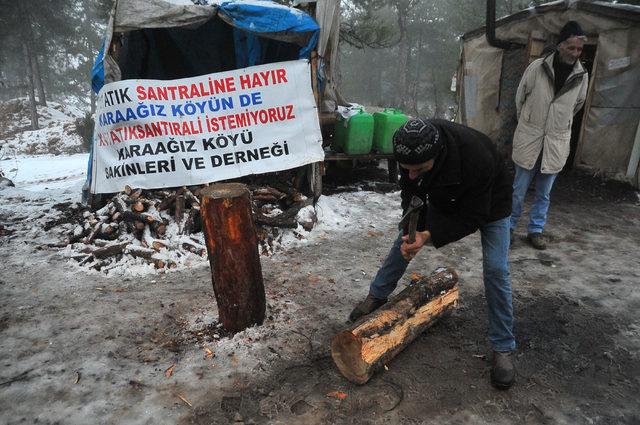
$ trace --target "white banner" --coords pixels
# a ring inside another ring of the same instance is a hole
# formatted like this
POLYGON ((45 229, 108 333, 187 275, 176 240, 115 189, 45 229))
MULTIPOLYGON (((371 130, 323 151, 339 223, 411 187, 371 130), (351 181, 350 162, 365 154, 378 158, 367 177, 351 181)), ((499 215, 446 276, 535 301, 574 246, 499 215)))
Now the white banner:
POLYGON ((146 189, 194 185, 234 178, 246 175, 284 170, 324 160, 318 116, 311 85, 309 64, 305 59, 271 64, 177 80, 127 80, 106 84, 98 94, 95 131, 94 136, 91 193, 120 192, 126 185, 146 189))

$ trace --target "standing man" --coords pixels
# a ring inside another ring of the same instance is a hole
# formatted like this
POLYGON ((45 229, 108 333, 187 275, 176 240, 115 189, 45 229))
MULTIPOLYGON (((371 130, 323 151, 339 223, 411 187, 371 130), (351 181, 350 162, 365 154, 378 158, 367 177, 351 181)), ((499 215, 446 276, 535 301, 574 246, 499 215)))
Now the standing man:
POLYGON ((565 24, 560 33, 556 50, 545 57, 533 61, 525 71, 517 90, 516 101, 518 124, 514 134, 512 158, 515 165, 515 170, 510 227, 512 234, 522 213, 524 199, 531 181, 535 178, 535 197, 531 208, 527 239, 534 248, 544 250, 546 246, 542 235, 550 202, 550 192, 557 175, 562 169, 570 152, 571 128, 574 116, 584 104, 588 85, 588 75, 579 60, 586 38, 579 24, 573 20, 565 24))
POLYGON ((406 211, 414 195, 420 197, 425 205, 421 210, 415 242, 409 245, 407 237, 400 233, 386 259, 371 284, 369 294, 350 314, 350 320, 354 321, 382 306, 393 291, 412 259, 426 243, 438 248, 480 230, 483 256, 483 276, 488 310, 489 338, 493 351, 491 378, 493 385, 502 389, 508 389, 516 379, 512 356, 514 349, 512 295, 508 264, 511 182, 505 166, 491 140, 483 134, 467 127, 447 121, 412 119, 395 132, 393 140, 394 157, 399 164, 402 207, 406 211))

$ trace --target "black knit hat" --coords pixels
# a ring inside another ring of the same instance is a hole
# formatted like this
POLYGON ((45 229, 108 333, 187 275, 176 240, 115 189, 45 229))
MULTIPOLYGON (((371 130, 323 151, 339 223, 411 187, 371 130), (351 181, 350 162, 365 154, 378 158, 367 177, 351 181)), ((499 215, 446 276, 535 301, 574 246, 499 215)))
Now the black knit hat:
POLYGON ((575 21, 569 21, 561 28, 557 44, 559 44, 568 39, 576 36, 581 37, 585 37, 585 34, 580 25, 575 21))
POLYGON ((420 164, 428 161, 436 157, 442 148, 442 141, 437 129, 432 123, 427 120, 417 119, 410 119, 394 133, 393 140, 393 149, 395 160, 402 164, 420 164))

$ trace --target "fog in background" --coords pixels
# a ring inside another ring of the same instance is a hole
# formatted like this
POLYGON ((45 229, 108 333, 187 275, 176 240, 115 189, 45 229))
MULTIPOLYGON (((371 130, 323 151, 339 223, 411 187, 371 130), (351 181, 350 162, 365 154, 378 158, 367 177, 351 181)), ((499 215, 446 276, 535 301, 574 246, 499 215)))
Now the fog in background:
MULTIPOLYGON (((413 115, 448 117, 455 113, 453 93, 449 89, 459 58, 461 34, 484 24, 485 0, 360 0, 342 2, 342 26, 337 79, 343 96, 349 101, 367 105, 401 108, 413 115)), ((46 103, 47 99, 69 103, 89 111, 91 103, 90 72, 96 54, 100 48, 113 0, 0 0, 0 101, 30 95, 40 104, 46 103)), ((503 16, 540 3, 521 0, 497 0, 497 17, 503 16)))

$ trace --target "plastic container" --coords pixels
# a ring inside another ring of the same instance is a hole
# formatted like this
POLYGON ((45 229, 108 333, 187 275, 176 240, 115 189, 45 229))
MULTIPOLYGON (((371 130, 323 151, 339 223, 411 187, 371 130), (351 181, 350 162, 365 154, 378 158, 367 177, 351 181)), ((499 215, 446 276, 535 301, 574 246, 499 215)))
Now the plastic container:
POLYGON ((331 149, 336 152, 344 152, 344 142, 346 135, 346 130, 348 119, 346 119, 339 114, 338 115, 335 124, 333 137, 331 145, 331 149))
POLYGON ((408 118, 401 110, 392 108, 387 108, 382 112, 377 112, 373 114, 374 122, 373 149, 379 153, 386 154, 394 153, 393 152, 392 138, 395 131, 408 121, 408 118))
POLYGON ((359 112, 348 119, 344 134, 343 149, 346 154, 366 154, 371 152, 373 139, 374 120, 372 115, 361 110, 359 112))

